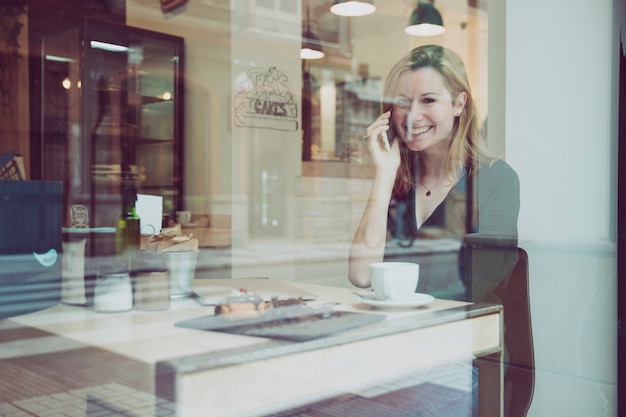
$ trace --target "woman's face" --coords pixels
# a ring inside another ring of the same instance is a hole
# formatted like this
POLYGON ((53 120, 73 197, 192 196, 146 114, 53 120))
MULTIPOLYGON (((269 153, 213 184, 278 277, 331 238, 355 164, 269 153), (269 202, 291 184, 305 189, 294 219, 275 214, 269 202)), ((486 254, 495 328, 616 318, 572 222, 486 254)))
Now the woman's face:
POLYGON ((426 67, 415 70, 406 71, 400 75, 394 94, 392 112, 392 122, 398 135, 403 139, 409 149, 413 151, 423 151, 435 147, 449 147, 451 142, 455 117, 462 110, 466 100, 466 92, 461 93, 458 97, 453 98, 450 92, 445 86, 443 76, 433 68, 426 67))

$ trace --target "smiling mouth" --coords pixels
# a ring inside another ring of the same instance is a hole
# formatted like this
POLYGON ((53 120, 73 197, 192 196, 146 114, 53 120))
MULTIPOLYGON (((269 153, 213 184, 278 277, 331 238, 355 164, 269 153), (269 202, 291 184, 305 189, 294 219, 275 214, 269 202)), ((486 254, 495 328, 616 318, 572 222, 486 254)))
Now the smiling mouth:
POLYGON ((415 136, 420 135, 427 132, 427 131, 431 130, 432 126, 423 126, 425 127, 413 128, 409 130, 409 131, 412 136, 415 136))

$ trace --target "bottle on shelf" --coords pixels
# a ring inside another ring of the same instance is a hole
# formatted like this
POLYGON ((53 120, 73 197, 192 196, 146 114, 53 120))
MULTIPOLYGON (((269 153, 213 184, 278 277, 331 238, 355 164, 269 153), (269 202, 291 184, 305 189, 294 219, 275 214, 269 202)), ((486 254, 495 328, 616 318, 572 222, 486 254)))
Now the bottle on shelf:
POLYGON ((137 264, 140 251, 140 218, 136 212, 137 189, 133 181, 128 181, 123 172, 122 177, 122 212, 117 222, 116 233, 116 252, 121 261, 125 262, 128 266, 129 271, 133 271, 135 265, 137 264))

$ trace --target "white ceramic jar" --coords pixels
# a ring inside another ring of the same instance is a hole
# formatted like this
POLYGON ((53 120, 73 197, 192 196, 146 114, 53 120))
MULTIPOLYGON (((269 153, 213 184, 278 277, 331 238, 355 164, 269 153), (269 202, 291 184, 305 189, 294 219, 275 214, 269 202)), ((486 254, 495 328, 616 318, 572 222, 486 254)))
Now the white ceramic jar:
POLYGON ((121 272, 109 272, 99 275, 96 279, 94 294, 94 310, 98 312, 121 312, 131 310, 133 306, 133 299, 131 279, 127 271, 121 272))

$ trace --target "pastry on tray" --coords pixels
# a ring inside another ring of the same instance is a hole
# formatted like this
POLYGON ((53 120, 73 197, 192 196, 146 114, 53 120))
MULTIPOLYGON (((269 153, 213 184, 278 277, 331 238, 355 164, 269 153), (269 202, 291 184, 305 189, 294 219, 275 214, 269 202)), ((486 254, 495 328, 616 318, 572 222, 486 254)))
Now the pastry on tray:
POLYGON ((234 291, 233 295, 225 298, 218 303, 215 308, 215 314, 219 315, 244 312, 257 311, 262 311, 274 308, 299 304, 303 304, 303 300, 302 297, 284 298, 273 297, 269 302, 257 295, 249 292, 244 288, 242 288, 238 291, 234 291))

